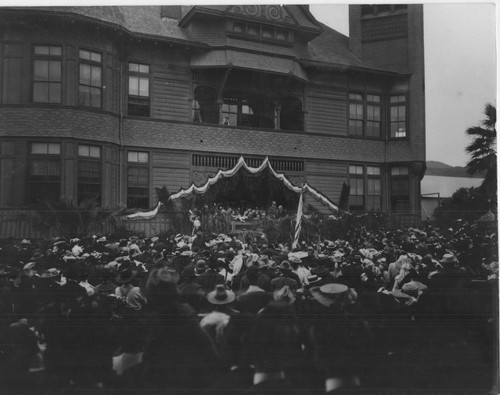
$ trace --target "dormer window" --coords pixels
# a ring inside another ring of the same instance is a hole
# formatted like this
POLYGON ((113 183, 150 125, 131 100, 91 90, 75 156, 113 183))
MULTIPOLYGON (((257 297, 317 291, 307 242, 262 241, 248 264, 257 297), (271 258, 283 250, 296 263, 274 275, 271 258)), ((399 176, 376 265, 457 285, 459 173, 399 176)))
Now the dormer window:
POLYGON ((261 26, 254 24, 250 23, 236 22, 232 22, 232 30, 229 31, 229 34, 233 33, 236 37, 243 39, 258 39, 281 42, 287 44, 293 41, 292 33, 284 29, 271 26, 261 26))

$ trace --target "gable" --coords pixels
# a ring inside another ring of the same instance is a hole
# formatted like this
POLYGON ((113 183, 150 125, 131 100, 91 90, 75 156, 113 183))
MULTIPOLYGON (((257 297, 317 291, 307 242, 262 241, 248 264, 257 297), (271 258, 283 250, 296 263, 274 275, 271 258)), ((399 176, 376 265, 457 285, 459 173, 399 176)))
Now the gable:
POLYGON ((278 5, 236 5, 228 7, 226 13, 236 15, 261 21, 267 21, 271 23, 279 23, 291 25, 297 25, 297 23, 287 11, 285 8, 278 5))

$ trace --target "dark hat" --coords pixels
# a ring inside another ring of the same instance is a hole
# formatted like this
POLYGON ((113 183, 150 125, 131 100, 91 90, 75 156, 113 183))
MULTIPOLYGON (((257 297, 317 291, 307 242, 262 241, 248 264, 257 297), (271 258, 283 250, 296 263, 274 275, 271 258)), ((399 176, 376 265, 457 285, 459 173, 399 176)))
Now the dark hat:
POLYGON ((193 265, 186 265, 182 271, 182 276, 185 277, 191 277, 195 275, 195 269, 193 265))
POLYGON ((128 283, 137 275, 137 271, 130 268, 127 268, 119 273, 117 277, 116 276, 116 281, 121 284, 125 284, 128 283))
POLYGON ((201 259, 196 262, 195 271, 198 274, 200 274, 204 272, 207 268, 206 261, 201 259))
POLYGON ((320 287, 314 287, 310 289, 312 295, 318 302, 327 307, 329 307, 336 302, 338 296, 342 294, 347 293, 349 289, 346 285, 342 284, 334 283, 330 283, 324 285, 320 287))
POLYGON ((207 299, 209 303, 219 305, 224 304, 228 304, 234 301, 236 297, 234 292, 226 289, 223 284, 217 284, 214 291, 207 293, 207 299))
POLYGON ((280 267, 282 270, 286 270, 291 271, 292 269, 291 265, 290 265, 289 261, 285 260, 283 262, 282 260, 280 267))

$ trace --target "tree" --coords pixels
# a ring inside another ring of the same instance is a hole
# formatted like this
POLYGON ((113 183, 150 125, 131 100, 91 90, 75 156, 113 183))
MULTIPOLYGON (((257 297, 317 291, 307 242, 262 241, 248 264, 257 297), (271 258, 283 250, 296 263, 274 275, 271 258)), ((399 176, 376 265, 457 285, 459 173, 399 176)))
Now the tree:
POLYGON ((466 151, 470 154, 471 158, 467 165, 467 172, 471 175, 484 172, 485 177, 480 187, 491 200, 496 200, 497 188, 497 165, 496 142, 496 108, 492 105, 488 103, 485 107, 484 112, 486 118, 481 122, 481 126, 477 126, 471 127, 466 130, 467 135, 473 138, 473 141, 466 147, 466 151))

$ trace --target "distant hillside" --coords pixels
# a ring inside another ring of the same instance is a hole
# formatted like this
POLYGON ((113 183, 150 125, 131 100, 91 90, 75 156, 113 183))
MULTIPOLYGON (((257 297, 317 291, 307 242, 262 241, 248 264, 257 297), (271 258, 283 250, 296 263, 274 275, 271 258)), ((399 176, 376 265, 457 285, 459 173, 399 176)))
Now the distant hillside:
MULTIPOLYGON (((451 177, 466 177, 471 178, 471 176, 466 173, 466 168, 464 167, 456 166, 454 167, 441 162, 435 161, 426 161, 427 166, 426 175, 440 176, 451 177)), ((475 178, 483 178, 483 174, 477 174, 472 177, 475 178)))

